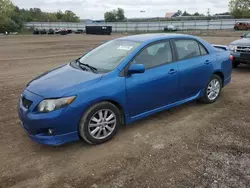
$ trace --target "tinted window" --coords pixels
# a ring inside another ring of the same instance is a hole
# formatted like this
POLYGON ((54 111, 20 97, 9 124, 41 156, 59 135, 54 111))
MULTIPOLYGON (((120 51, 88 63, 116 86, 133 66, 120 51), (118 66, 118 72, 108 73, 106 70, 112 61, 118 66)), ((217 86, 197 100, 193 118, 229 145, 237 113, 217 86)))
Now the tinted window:
POLYGON ((199 45, 200 49, 201 55, 206 55, 207 53, 207 51, 201 44, 199 45))
POLYGON ((194 57, 199 56, 200 56, 200 52, 199 45, 196 41, 192 40, 188 40, 182 39, 184 40, 176 40, 175 43, 178 56, 179 61, 180 60, 194 57))
POLYGON ((138 56, 136 56, 135 61, 135 63, 144 65, 146 69, 149 68, 172 62, 172 53, 170 43, 169 41, 165 41, 167 42, 163 42, 151 45, 148 47, 142 50, 138 56))

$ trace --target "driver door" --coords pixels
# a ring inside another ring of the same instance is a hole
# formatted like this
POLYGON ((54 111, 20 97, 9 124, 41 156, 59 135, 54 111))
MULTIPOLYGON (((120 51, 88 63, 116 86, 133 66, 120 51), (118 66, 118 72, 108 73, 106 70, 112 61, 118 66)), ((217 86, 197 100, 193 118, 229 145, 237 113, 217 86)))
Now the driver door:
POLYGON ((143 64, 145 68, 145 72, 140 74, 135 74, 129 75, 126 79, 126 89, 128 108, 129 114, 132 118, 136 116, 144 113, 167 105, 175 102, 179 99, 177 98, 178 92, 178 64, 173 62, 173 58, 172 47, 169 41, 163 41, 161 42, 155 43, 145 48, 136 56, 132 62, 138 64, 143 64))

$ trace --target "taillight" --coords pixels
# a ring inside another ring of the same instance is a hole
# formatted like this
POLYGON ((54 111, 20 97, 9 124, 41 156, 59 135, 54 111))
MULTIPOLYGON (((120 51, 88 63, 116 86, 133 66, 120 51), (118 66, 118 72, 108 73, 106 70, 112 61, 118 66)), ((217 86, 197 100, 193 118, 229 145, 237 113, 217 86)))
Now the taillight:
POLYGON ((231 54, 230 57, 230 61, 233 61, 234 58, 231 54))

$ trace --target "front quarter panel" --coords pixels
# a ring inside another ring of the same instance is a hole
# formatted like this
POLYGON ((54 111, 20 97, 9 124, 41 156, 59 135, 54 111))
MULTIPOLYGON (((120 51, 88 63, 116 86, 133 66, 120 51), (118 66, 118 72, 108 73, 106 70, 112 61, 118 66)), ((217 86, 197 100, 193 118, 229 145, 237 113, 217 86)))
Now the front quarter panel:
POLYGON ((125 79, 124 77, 120 77, 118 76, 119 72, 120 71, 116 69, 116 70, 103 76, 103 78, 97 83, 93 85, 86 88, 79 89, 79 90, 69 94, 67 95, 77 95, 76 99, 75 100, 71 105, 71 107, 75 108, 76 116, 79 117, 79 121, 86 110, 92 105, 102 101, 109 101, 117 103, 123 108, 125 114, 126 112, 126 102, 125 83, 125 79))

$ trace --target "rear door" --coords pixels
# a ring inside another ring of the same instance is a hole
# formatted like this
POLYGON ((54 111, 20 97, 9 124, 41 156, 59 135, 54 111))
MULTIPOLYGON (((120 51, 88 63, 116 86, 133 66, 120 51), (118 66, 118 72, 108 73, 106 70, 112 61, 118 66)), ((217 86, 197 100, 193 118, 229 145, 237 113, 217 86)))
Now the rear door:
POLYGON ((176 50, 176 54, 178 61, 180 86, 179 89, 180 96, 182 100, 196 95, 203 89, 204 89, 213 72, 213 68, 212 64, 216 59, 215 57, 210 55, 205 47, 199 42, 193 39, 178 39, 174 41, 174 45, 176 50))

